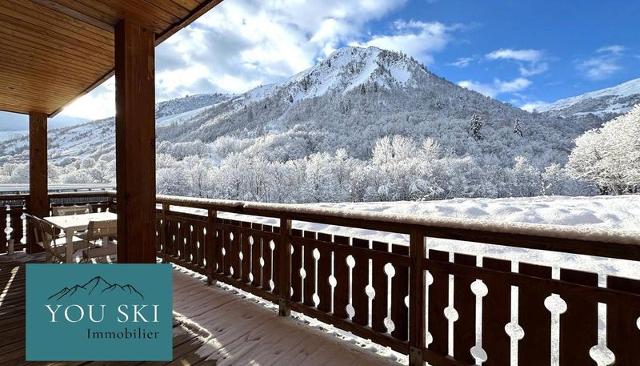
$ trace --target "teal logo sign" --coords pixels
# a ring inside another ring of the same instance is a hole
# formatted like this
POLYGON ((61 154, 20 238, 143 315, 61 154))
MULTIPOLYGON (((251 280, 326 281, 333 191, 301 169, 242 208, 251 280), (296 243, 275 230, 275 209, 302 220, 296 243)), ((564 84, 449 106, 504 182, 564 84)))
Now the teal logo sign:
POLYGON ((26 281, 26 361, 172 361, 172 270, 170 264, 27 264, 26 281))

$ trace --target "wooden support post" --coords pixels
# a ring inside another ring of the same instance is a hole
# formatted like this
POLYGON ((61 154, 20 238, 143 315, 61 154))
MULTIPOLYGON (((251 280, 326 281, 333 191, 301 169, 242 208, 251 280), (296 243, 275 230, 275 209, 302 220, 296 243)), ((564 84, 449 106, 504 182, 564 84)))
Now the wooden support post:
POLYGON ((155 111, 154 78, 155 74, 154 55, 155 35, 153 31, 125 17, 118 22, 115 29, 116 124, 116 150, 118 222, 118 262, 131 263, 156 263, 155 234, 155 216, 156 212, 155 199, 156 192, 155 175, 155 111))
POLYGON ((207 271, 207 281, 209 285, 215 284, 216 280, 215 281, 216 264, 218 259, 217 257, 219 240, 216 236, 216 228, 217 210, 208 209, 207 228, 207 238, 208 236, 207 244, 205 247, 205 252, 207 264, 206 263, 207 271))
POLYGON ((291 236, 292 222, 289 218, 281 217, 280 220, 280 232, 279 255, 278 261, 279 285, 279 316, 290 316, 291 310, 290 301, 291 303, 291 236))
POLYGON ((161 219, 162 221, 160 228, 160 240, 162 248, 161 250, 161 254, 164 262, 169 262, 166 260, 167 250, 168 237, 167 222, 167 214, 169 210, 169 204, 165 203, 162 203, 161 219))
POLYGON ((424 365, 423 356, 423 350, 425 347, 426 330, 425 325, 425 289, 426 284, 423 263, 426 251, 425 238, 425 233, 419 229, 412 229, 410 233, 410 245, 409 252, 411 260, 410 275, 409 302, 409 366, 420 366, 424 365))
MULTIPOLYGON (((48 183, 47 154, 47 115, 43 113, 29 113, 29 197, 27 201, 27 212, 35 216, 42 217, 49 216, 48 183)), ((32 253, 39 252, 43 250, 35 241, 32 228, 28 227, 27 236, 27 252, 32 253)))

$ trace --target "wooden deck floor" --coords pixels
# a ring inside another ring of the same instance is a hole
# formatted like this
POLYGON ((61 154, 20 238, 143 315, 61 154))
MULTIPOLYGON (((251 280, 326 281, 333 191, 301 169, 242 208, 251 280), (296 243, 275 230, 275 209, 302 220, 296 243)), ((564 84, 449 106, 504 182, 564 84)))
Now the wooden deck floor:
POLYGON ((373 365, 398 364, 305 325, 294 319, 280 317, 270 309, 217 286, 208 286, 200 279, 178 270, 174 271, 174 309, 175 315, 173 361, 167 363, 135 362, 63 362, 59 363, 25 362, 25 316, 24 312, 25 294, 25 271, 23 263, 9 262, 0 262, 0 289, 4 290, 0 295, 0 365, 105 365, 109 364, 126 365, 152 364, 157 365, 354 365, 362 364, 373 365))

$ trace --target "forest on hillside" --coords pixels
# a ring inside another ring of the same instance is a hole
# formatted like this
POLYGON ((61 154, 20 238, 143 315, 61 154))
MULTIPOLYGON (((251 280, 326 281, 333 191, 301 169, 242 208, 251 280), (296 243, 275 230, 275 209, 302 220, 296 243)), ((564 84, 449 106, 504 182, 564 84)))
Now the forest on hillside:
MULTIPOLYGON (((419 139, 401 135, 391 135, 377 139, 368 159, 352 157, 344 148, 334 152, 294 153, 296 148, 303 149, 308 142, 292 133, 287 136, 267 136, 254 139, 220 138, 213 143, 193 142, 160 142, 157 147, 157 193, 271 202, 317 202, 427 200, 466 197, 523 197, 545 195, 576 195, 637 193, 640 187, 640 105, 632 111, 580 136, 565 165, 553 164, 540 168, 522 156, 516 156, 512 166, 503 167, 486 155, 457 155, 455 143, 444 144, 431 138, 419 139), (278 144, 274 140, 283 139, 286 144, 278 144), (302 154, 302 158, 286 159, 293 156, 302 154)), ((109 183, 115 181, 114 155, 104 154, 96 160, 90 156, 64 167, 50 166, 51 181, 57 183, 109 183)), ((0 167, 0 183, 28 183, 28 166, 24 163, 8 163, 0 167)), ((467 126, 467 136, 462 143, 472 145, 482 140, 485 127, 479 117, 473 116, 467 126)), ((511 133, 520 137, 524 127, 515 122, 511 133)))

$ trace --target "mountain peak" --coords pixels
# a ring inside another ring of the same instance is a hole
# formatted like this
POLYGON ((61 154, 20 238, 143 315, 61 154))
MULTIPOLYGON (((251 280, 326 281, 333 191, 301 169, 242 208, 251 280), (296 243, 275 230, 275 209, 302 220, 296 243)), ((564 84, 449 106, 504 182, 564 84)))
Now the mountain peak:
POLYGON ((640 77, 620 84, 615 86, 582 94, 577 96, 561 99, 553 103, 538 108, 538 112, 548 112, 555 115, 559 115, 564 117, 593 115, 605 119, 609 119, 627 112, 635 105, 640 103, 640 77))
POLYGON ((374 46, 366 47, 347 46, 334 51, 327 58, 310 68, 295 75, 276 87, 280 89, 287 89, 291 103, 306 99, 321 96, 328 93, 345 93, 367 84, 374 84, 376 88, 390 88, 394 86, 414 86, 416 73, 426 73, 424 67, 410 57, 398 52, 383 50, 374 46))

